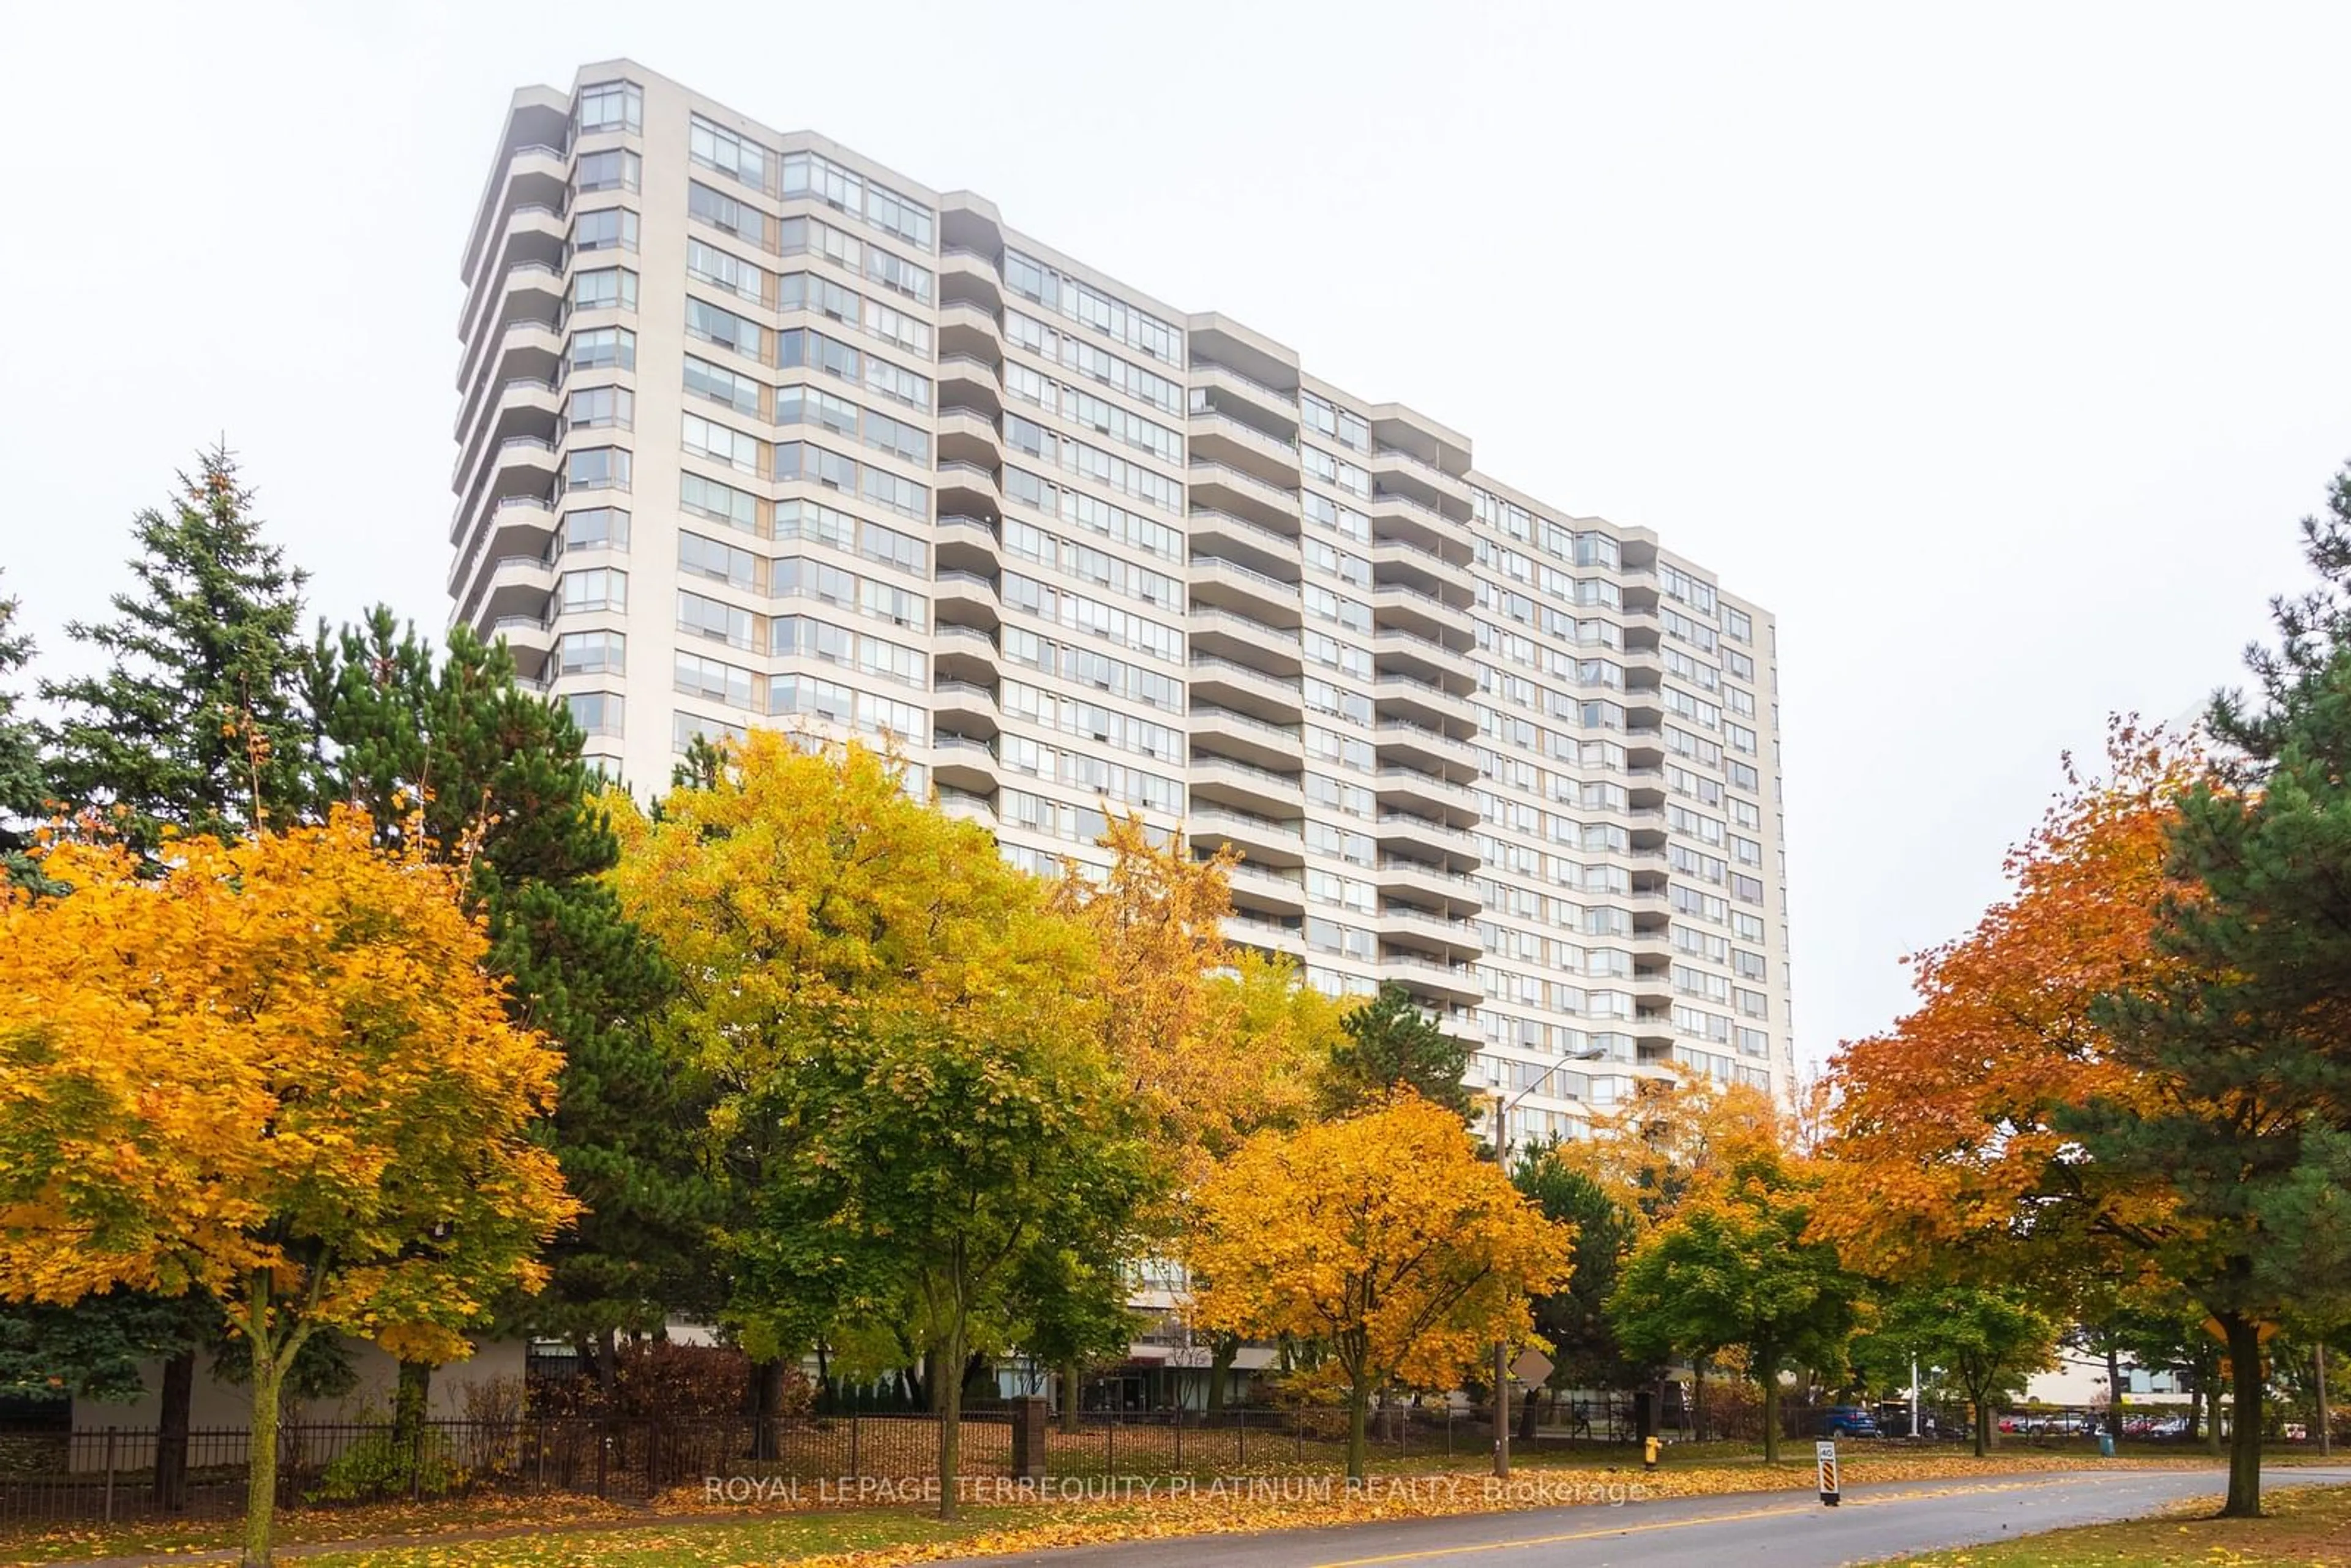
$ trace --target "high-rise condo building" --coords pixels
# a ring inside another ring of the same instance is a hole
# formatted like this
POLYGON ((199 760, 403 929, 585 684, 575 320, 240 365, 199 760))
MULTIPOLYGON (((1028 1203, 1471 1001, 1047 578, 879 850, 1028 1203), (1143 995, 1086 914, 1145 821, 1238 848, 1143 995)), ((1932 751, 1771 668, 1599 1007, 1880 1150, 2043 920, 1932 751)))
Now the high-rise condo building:
POLYGON ((1296 956, 1315 985, 1350 994, 1395 980, 1479 1047, 1473 1082, 1515 1095, 1514 1138, 1562 1131, 1669 1063, 1786 1092, 1792 1080, 1773 622, 1646 531, 1564 514, 1476 467, 1468 436, 1401 403, 1371 401, 1317 378, 1280 341, 1221 315, 1177 309, 1020 233, 980 195, 933 190, 811 132, 780 133, 623 59, 584 68, 570 92, 530 87, 511 99, 464 254, 452 617, 510 643, 526 676, 569 704, 603 762, 641 793, 663 788, 689 740, 773 723, 893 739, 946 809, 992 828, 1007 857, 1040 871, 1093 857, 1106 807, 1239 852, 1232 938, 1296 956))

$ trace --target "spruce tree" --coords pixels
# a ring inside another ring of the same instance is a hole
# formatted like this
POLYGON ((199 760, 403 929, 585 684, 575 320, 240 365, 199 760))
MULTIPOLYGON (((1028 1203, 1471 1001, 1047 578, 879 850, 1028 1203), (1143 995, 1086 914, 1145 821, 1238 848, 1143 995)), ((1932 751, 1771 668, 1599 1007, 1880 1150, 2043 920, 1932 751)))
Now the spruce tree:
POLYGON ((1392 981, 1384 983, 1372 1001, 1350 1011, 1342 1021, 1346 1040, 1334 1048, 1322 1094, 1326 1114, 1344 1115, 1381 1102, 1399 1084, 1407 1085, 1423 1098, 1468 1118, 1471 1112, 1471 1094, 1463 1081, 1472 1046, 1446 1034, 1403 986, 1392 981))
POLYGON ((2157 1087, 2157 1093, 2094 1105, 2073 1127, 2092 1159, 2167 1179, 2178 1201, 2177 1228, 2152 1239, 2160 1262, 2213 1315, 2227 1341, 2234 1402, 2228 1515, 2258 1514, 2264 1332, 2302 1310, 2311 1281, 2329 1271, 2302 1250, 2320 1241, 2301 1220, 2309 1191, 2331 1185, 2336 1133, 2351 1120, 2351 472, 2335 481, 2329 518, 2304 523, 2309 557, 2324 580, 2316 593, 2276 604, 2281 645, 2251 654, 2259 695, 2217 698, 2208 724, 2223 748, 2212 774, 2181 801, 2168 862, 2180 891, 2168 901, 2158 946, 2168 960, 2147 987, 2112 998, 2101 1011, 2115 1061, 2157 1087))
POLYGON ((550 1132, 569 1186, 589 1211, 549 1249, 549 1288, 512 1309, 507 1326, 575 1341, 602 1365, 617 1333, 657 1330, 670 1308, 708 1305, 703 1249, 709 1199, 695 1152, 701 1109, 691 1078, 656 1047, 647 1027, 669 994, 670 978, 655 948, 621 912, 602 877, 620 852, 601 797, 601 779, 581 755, 582 737, 565 709, 517 686, 511 655, 458 626, 437 662, 430 644, 381 607, 331 637, 322 625, 309 656, 310 708, 322 740, 317 794, 365 806, 389 841, 421 834, 427 853, 467 862, 471 894, 489 925, 493 966, 510 980, 509 1011, 557 1044, 567 1058, 550 1132))
POLYGON ((31 846, 35 826, 47 813, 48 789, 39 733, 31 720, 19 715, 15 680, 33 653, 32 639, 14 630, 19 601, 12 597, 0 600, 0 880, 37 887, 41 882, 26 852, 31 846))
MULTIPOLYGON (((196 474, 183 474, 168 511, 150 508, 133 519, 135 588, 113 596, 114 620, 68 624, 68 636, 103 651, 111 662, 104 674, 40 685, 42 695, 64 710, 51 734, 46 793, 151 857, 170 827, 190 833, 232 834, 299 812, 305 799, 309 737, 299 717, 302 573, 287 567, 281 549, 269 544, 231 455, 224 445, 200 455, 196 474)), ((163 1355, 154 1492, 159 1508, 185 1506, 188 1434, 197 1350, 210 1332, 174 1303, 124 1301, 103 1310, 123 1322, 63 1325, 55 1318, 32 1319, 33 1354, 70 1365, 89 1364, 85 1340, 144 1343, 163 1355)))
POLYGON ((53 791, 68 808, 111 816, 132 848, 152 854, 168 825, 193 833, 234 833, 300 808, 309 740, 299 714, 301 572, 287 568, 280 549, 268 543, 229 452, 220 446, 203 455, 195 476, 183 475, 169 512, 149 508, 132 523, 139 551, 130 563, 138 586, 113 597, 114 620, 68 625, 69 636, 103 651, 112 662, 105 674, 42 685, 42 695, 66 710, 54 733, 53 791))

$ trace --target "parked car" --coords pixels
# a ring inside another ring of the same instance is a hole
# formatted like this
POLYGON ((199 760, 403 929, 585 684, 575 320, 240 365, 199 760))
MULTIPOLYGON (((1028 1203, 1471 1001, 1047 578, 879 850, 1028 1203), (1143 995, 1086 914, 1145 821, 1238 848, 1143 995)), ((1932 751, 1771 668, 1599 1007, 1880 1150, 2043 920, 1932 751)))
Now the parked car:
POLYGON ((1874 1437, 1882 1435, 1874 1416, 1868 1409, 1858 1406, 1828 1406, 1816 1414, 1814 1427, 1819 1435, 1827 1437, 1874 1437))

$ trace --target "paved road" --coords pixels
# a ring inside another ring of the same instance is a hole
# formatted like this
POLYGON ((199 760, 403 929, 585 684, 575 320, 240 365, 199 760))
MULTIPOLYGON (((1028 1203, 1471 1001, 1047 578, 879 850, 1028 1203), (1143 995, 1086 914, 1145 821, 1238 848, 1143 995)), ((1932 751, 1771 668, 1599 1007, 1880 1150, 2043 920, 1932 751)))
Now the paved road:
MULTIPOLYGON (((1996 1541, 2036 1531, 2144 1516, 2181 1500, 2221 1497, 2226 1477, 2207 1471, 2126 1470, 1854 1487, 1834 1511, 1809 1493, 1763 1493, 1608 1507, 1579 1506, 1265 1534, 1203 1537, 966 1560, 974 1568, 1660 1568, 1667 1564, 1768 1563, 1773 1568, 1821 1568, 1996 1541)), ((2351 1470, 2296 1468, 2265 1475, 2265 1488, 2319 1482, 2351 1483, 2351 1470)))

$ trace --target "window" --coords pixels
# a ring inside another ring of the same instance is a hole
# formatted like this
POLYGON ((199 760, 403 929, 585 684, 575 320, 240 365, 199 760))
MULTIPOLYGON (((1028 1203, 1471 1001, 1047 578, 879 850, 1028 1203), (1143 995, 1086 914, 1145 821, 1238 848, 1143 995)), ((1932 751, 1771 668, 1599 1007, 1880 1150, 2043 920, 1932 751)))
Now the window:
POLYGON ((580 390, 570 393, 566 415, 571 429, 610 428, 628 429, 632 422, 633 395, 628 388, 606 386, 580 390))
POLYGON ((760 472, 759 442, 750 434, 688 413, 683 416, 683 443, 685 452, 726 464, 741 472, 756 476, 760 472))
POLYGON ((756 586, 758 559, 749 551, 729 544, 682 530, 678 536, 678 563, 681 572, 714 579, 748 591, 756 586))
POLYGON ((871 280, 925 304, 931 301, 933 291, 933 275, 925 268, 875 246, 868 246, 864 256, 864 275, 871 280))
POLYGON ((794 152, 782 159, 781 193, 787 197, 812 196, 845 213, 861 217, 871 225, 906 240, 926 252, 934 247, 933 216, 929 209, 879 184, 868 182, 840 165, 814 152, 794 152))
POLYGON ((746 239, 765 248, 767 219, 764 214, 730 196, 697 182, 689 182, 688 208, 690 217, 746 239))
POLYGON ((931 405, 931 383, 928 378, 870 355, 866 360, 864 385, 882 395, 920 410, 927 411, 931 405))
POLYGON ((680 502, 681 509, 754 534, 758 531, 757 497, 747 493, 699 475, 688 474, 682 476, 680 502))
POLYGON ((716 364, 689 355, 684 358, 684 386, 686 392, 721 404, 740 413, 756 417, 759 411, 759 383, 716 364))
POLYGON ((574 309, 611 308, 635 309, 637 298, 637 273, 627 268, 604 268, 575 274, 571 304, 574 309))
POLYGON ((567 487, 573 489, 591 489, 607 488, 625 490, 631 486, 632 455, 627 448, 601 447, 575 451, 569 454, 566 476, 567 487))
POLYGON ((611 207, 580 214, 575 221, 572 246, 577 254, 610 249, 634 251, 638 250, 639 215, 631 208, 611 207))
POLYGON ((622 571, 607 567, 569 572, 564 575, 560 588, 562 608, 566 612, 625 609, 627 575, 622 571))
POLYGON ((685 308, 685 329, 689 337, 725 348, 754 360, 762 359, 762 329, 756 323, 714 305, 689 297, 685 308))
POLYGON ((617 632, 592 631, 567 633, 559 640, 558 653, 559 672, 565 675, 593 673, 621 674, 624 672, 625 635, 617 632))
POLYGON ((676 625, 678 630, 747 650, 756 650, 759 645, 755 618, 749 611, 682 589, 677 595, 676 625))
POLYGON ((695 163, 719 171, 753 188, 766 191, 768 183, 767 172, 772 155, 758 146, 696 114, 692 120, 689 131, 689 155, 695 163))
POLYGON ((567 550, 602 548, 624 551, 628 546, 631 513, 607 506, 568 513, 564 519, 563 549, 567 550))
POLYGON ((1184 363, 1184 340, 1180 329, 1015 251, 1006 250, 1002 264, 1005 283, 1019 295, 1154 358, 1175 365, 1184 363))
POLYGON ((639 132, 642 129, 642 94, 638 85, 624 80, 593 85, 581 89, 576 101, 575 116, 578 131, 582 133, 615 131, 639 132))
POLYGON ((689 277, 722 288, 756 306, 764 303, 764 273, 760 267, 700 240, 689 237, 687 244, 687 269, 689 277))
POLYGON ((747 731, 744 726, 673 710, 673 749, 680 755, 686 753, 697 738, 719 744, 740 743, 747 738, 747 731))
POLYGON ((608 693, 574 694, 566 699, 573 721, 585 735, 618 737, 622 734, 622 699, 619 695, 608 693))
POLYGON ((744 709, 754 709, 754 675, 749 670, 682 651, 674 655, 674 689, 683 694, 744 709))
POLYGON ((611 368, 633 371, 635 357, 635 334, 629 328, 605 327, 574 333, 571 339, 569 359, 570 368, 575 371, 611 368))
POLYGON ((1747 612, 1724 605, 1721 609, 1723 633, 1736 641, 1751 643, 1753 635, 1751 619, 1747 612))
POLYGON ((580 155, 576 164, 574 184, 575 192, 582 194, 607 190, 636 191, 640 186, 641 161, 634 150, 611 149, 580 155))

